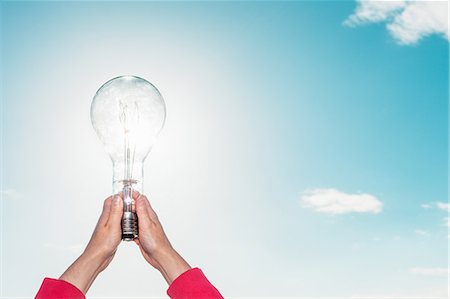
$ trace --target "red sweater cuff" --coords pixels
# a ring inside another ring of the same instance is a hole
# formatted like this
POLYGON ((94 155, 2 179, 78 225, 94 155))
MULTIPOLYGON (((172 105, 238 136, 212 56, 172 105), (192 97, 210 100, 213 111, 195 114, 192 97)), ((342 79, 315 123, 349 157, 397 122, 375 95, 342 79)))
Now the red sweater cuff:
POLYGON ((76 287, 68 282, 61 280, 49 278, 45 278, 35 298, 36 299, 85 299, 85 295, 76 287))
POLYGON ((223 299, 222 295, 218 291, 208 280, 201 270, 198 268, 193 268, 183 273, 174 280, 168 288, 167 293, 171 299, 188 299, 192 298, 201 299, 223 299))

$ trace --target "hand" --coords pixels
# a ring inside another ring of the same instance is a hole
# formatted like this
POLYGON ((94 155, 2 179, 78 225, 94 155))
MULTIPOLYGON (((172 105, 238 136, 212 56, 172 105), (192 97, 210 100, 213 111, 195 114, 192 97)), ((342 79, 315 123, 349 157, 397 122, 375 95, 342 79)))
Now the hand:
POLYGON ((112 260, 119 244, 120 244, 122 231, 121 226, 121 221, 123 213, 123 200, 118 194, 113 197, 109 197, 104 201, 103 210, 92 236, 86 248, 82 254, 62 275, 60 279, 68 282, 75 286, 85 294, 86 294, 91 285, 99 273, 103 271, 109 264, 112 260))
POLYGON ((148 263, 161 272, 161 273, 169 285, 180 275, 191 268, 187 262, 175 251, 169 241, 155 212, 152 208, 146 196, 137 194, 134 193, 136 210, 138 217, 139 237, 135 241, 139 247, 143 256, 148 263))

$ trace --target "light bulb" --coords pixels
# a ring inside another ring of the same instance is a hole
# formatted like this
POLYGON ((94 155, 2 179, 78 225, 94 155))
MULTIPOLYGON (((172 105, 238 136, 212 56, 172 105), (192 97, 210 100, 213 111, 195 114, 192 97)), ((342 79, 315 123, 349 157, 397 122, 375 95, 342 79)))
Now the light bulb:
POLYGON ((156 87, 144 79, 134 76, 122 76, 110 80, 101 86, 94 96, 91 106, 91 118, 92 124, 99 138, 102 142, 113 163, 113 194, 122 193, 124 211, 122 222, 122 239, 129 242, 138 236, 138 224, 132 192, 137 191, 143 194, 143 164, 157 136, 164 125, 166 113, 164 100, 156 87))

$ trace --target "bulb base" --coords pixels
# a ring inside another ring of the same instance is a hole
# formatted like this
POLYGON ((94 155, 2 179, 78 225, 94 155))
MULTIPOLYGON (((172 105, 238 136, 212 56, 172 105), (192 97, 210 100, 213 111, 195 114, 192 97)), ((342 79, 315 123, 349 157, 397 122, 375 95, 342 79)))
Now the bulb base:
POLYGON ((137 217, 136 213, 127 211, 125 211, 122 218, 122 240, 127 241, 133 241, 138 235, 138 224, 137 217))

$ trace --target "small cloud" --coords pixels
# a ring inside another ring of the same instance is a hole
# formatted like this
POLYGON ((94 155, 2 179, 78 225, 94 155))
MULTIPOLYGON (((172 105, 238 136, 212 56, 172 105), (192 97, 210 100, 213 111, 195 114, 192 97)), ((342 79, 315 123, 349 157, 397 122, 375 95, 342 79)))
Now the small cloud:
POLYGON ((407 0, 393 1, 365 0, 357 0, 357 6, 354 13, 344 21, 344 25, 354 27, 366 24, 385 22, 387 29, 393 38, 401 45, 411 45, 415 44, 423 38, 430 35, 439 35, 449 40, 448 21, 448 5, 447 1, 411 1, 407 0))
POLYGON ((419 235, 424 236, 428 235, 428 232, 423 230, 418 229, 414 231, 415 233, 419 235))
POLYGON ((7 199, 18 199, 22 197, 22 194, 18 191, 14 189, 10 188, 9 189, 5 189, 0 191, 1 197, 7 199))
POLYGON ((424 209, 431 209, 432 207, 432 205, 428 204, 423 204, 420 206, 424 209))
POLYGON ((348 194, 335 189, 315 189, 306 191, 302 194, 301 203, 303 208, 311 208, 317 212, 331 214, 362 213, 373 213, 375 214, 381 212, 383 204, 375 196, 368 194, 348 194))
POLYGON ((416 274, 430 276, 447 276, 449 273, 449 269, 447 268, 414 268, 410 269, 410 271, 411 273, 416 274))
POLYGON ((421 208, 426 209, 431 209, 435 208, 446 211, 450 211, 450 204, 447 202, 435 202, 431 203, 421 204, 421 208))
POLYGON ((450 211, 450 205, 449 203, 441 202, 437 202, 436 204, 437 208, 438 208, 445 211, 450 211))

